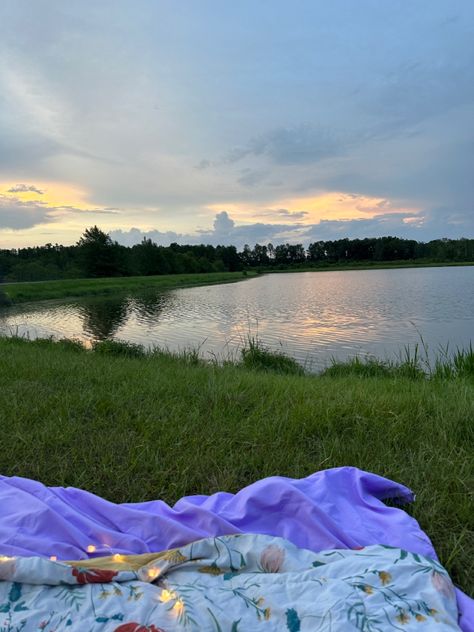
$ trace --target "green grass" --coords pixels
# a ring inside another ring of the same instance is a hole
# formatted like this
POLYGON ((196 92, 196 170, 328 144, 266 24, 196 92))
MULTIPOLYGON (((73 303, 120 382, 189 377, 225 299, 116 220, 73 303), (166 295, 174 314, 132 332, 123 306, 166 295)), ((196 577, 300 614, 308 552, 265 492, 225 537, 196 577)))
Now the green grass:
POLYGON ((178 287, 186 287, 238 281, 246 277, 247 272, 220 272, 216 273, 182 274, 155 276, 123 277, 88 279, 73 279, 53 281, 29 282, 3 284, 0 289, 8 302, 17 303, 91 295, 104 295, 140 291, 144 289, 170 289, 178 287))
POLYGON ((272 351, 263 345, 254 337, 249 336, 247 342, 247 346, 242 349, 242 365, 247 369, 264 371, 281 374, 302 375, 304 372, 302 367, 293 359, 281 353, 272 351))
POLYGON ((231 365, 204 364, 191 352, 181 359, 159 351, 151 355, 109 348, 87 352, 74 343, 30 342, 16 339, 0 339, 0 416, 2 423, 0 473, 35 478, 49 485, 78 486, 117 502, 138 501, 161 498, 171 504, 184 494, 211 493, 221 489, 233 492, 269 474, 302 477, 320 469, 348 465, 365 469, 406 484, 418 495, 410 511, 427 531, 455 582, 468 592, 474 593, 474 521, 473 502, 474 476, 474 380, 459 375, 454 379, 422 379, 375 371, 364 376, 352 373, 315 376, 281 374, 231 365))
POLYGON ((382 360, 370 356, 366 357, 355 357, 343 362, 333 360, 330 366, 321 372, 321 376, 336 377, 357 377, 364 378, 368 377, 403 378, 433 380, 446 380, 462 378, 474 379, 474 349, 471 342, 466 349, 457 349, 451 353, 445 350, 433 360, 429 356, 427 348, 422 341, 421 352, 419 344, 412 347, 406 347, 404 351, 396 361, 388 360, 382 360))
POLYGON ((301 267, 296 266, 285 268, 267 267, 263 266, 259 268, 260 272, 284 273, 289 272, 317 272, 336 271, 392 269, 407 268, 444 267, 474 266, 474 262, 452 262, 454 261, 439 262, 427 260, 399 260, 397 261, 388 261, 384 262, 356 261, 346 263, 342 262, 324 263, 320 263, 316 262, 312 265, 302 264, 301 267))

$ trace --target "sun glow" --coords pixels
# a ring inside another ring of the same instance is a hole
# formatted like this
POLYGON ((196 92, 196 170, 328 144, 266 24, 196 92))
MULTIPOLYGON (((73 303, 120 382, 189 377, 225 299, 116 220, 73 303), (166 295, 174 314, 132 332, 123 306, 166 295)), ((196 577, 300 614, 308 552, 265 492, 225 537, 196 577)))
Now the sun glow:
POLYGON ((369 219, 378 215, 394 213, 417 215, 419 209, 399 204, 386 198, 340 192, 324 192, 314 195, 301 197, 283 198, 267 204, 233 203, 226 203, 214 204, 207 207, 214 212, 225 210, 237 221, 248 222, 279 223, 286 224, 290 223, 311 224, 326 220, 340 220, 369 219))
POLYGON ((20 184, 17 182, 0 182, 0 197, 16 199, 26 203, 31 202, 36 203, 46 208, 66 208, 70 207, 82 210, 93 210, 97 207, 88 202, 88 193, 79 187, 62 182, 44 181, 39 181, 35 180, 34 185, 26 184, 20 184))

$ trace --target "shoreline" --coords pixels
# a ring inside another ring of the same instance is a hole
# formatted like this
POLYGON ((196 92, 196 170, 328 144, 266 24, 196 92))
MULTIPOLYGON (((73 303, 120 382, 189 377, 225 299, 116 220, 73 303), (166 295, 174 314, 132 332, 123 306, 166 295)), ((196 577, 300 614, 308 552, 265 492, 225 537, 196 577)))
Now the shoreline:
MULTIPOLYGON (((62 279, 49 281, 19 282, 4 284, 0 284, 0 292, 4 292, 10 302, 2 306, 7 307, 25 303, 61 299, 76 299, 87 296, 106 296, 111 294, 153 290, 163 290, 178 289, 236 282, 256 277, 257 273, 250 274, 241 271, 237 272, 209 273, 129 277, 114 277, 83 279, 62 279)), ((0 310, 2 305, 0 300, 0 310)))
POLYGON ((166 290, 236 282, 269 274, 310 272, 353 271, 453 267, 473 267, 474 262, 426 262, 422 263, 406 262, 368 263, 340 265, 336 264, 320 266, 290 267, 281 269, 271 268, 251 268, 236 272, 202 273, 170 275, 73 279, 62 279, 46 281, 31 281, 0 283, 0 309, 9 305, 47 300, 67 298, 80 298, 84 296, 106 296, 115 292, 130 292, 157 289, 166 290), (2 304, 1 296, 2 292, 8 299, 2 304))

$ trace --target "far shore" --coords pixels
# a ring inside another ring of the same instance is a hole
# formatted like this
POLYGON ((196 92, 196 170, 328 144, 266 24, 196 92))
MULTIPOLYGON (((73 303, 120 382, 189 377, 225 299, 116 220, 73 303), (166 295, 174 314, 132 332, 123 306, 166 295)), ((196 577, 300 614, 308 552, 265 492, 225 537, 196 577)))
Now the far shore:
POLYGON ((437 267, 459 267, 474 266, 474 262, 464 262, 395 261, 391 262, 370 263, 366 262, 345 264, 333 264, 280 268, 272 267, 250 268, 242 271, 232 272, 200 273, 145 276, 94 278, 77 278, 41 281, 29 281, 0 283, 0 308, 5 305, 66 298, 79 298, 83 296, 97 296, 121 293, 160 289, 164 290, 236 282, 255 277, 262 274, 312 272, 357 271, 437 267), (2 293, 6 298, 2 302, 2 293))
POLYGON ((228 272, 147 276, 94 278, 82 279, 68 279, 45 281, 20 282, 0 284, 0 294, 2 290, 11 304, 15 304, 55 299, 70 298, 79 298, 83 296, 104 296, 112 294, 152 290, 161 290, 237 282, 256 275, 256 272, 228 272))

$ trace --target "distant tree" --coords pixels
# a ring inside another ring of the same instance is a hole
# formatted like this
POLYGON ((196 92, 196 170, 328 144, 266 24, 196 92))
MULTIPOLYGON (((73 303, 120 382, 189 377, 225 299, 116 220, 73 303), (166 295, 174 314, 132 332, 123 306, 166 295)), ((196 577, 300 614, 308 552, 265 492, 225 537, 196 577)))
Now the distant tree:
POLYGON ((111 240, 110 236, 101 230, 96 226, 86 229, 77 244, 78 250, 78 256, 81 268, 86 277, 99 277, 116 276, 120 274, 118 262, 118 245, 111 240))
POLYGON ((232 272, 237 271, 242 269, 242 263, 235 246, 216 246, 216 254, 217 258, 223 262, 225 269, 232 272))
POLYGON ((272 243, 268 243, 267 247, 267 251, 270 263, 271 263, 274 261, 275 255, 275 248, 273 244, 272 243))
POLYGON ((316 242, 310 243, 307 251, 307 255, 309 260, 315 262, 320 261, 324 261, 326 257, 325 246, 323 241, 316 242))
POLYGON ((269 264, 269 259, 267 246, 265 245, 256 244, 254 248, 252 257, 254 265, 260 266, 264 266, 269 264))
POLYGON ((240 254, 241 261, 244 266, 251 266, 253 263, 253 256, 252 251, 247 243, 246 245, 245 243, 243 250, 240 254))

